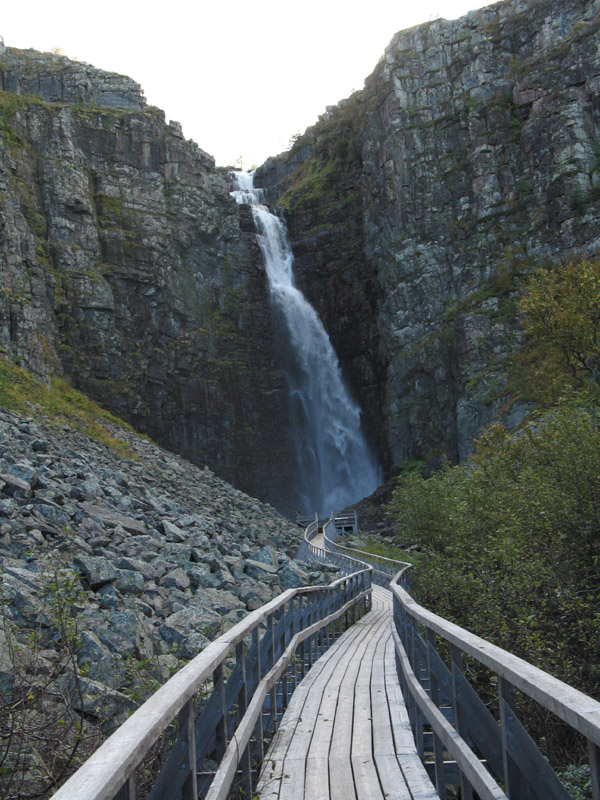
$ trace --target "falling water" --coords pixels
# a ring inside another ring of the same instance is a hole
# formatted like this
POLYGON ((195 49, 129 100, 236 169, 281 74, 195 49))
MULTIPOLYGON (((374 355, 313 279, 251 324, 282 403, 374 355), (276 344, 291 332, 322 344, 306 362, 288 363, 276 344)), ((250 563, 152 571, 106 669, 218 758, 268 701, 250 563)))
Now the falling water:
POLYGON ((304 510, 323 514, 342 509, 371 493, 379 484, 379 469, 368 448, 360 426, 360 409, 352 399, 343 383, 339 363, 328 336, 315 310, 294 283, 292 253, 284 224, 262 204, 263 190, 253 188, 253 173, 234 173, 238 188, 233 194, 238 203, 251 205, 259 243, 265 263, 274 310, 281 316, 288 341, 283 344, 287 357, 293 436, 298 464, 298 505, 304 510))

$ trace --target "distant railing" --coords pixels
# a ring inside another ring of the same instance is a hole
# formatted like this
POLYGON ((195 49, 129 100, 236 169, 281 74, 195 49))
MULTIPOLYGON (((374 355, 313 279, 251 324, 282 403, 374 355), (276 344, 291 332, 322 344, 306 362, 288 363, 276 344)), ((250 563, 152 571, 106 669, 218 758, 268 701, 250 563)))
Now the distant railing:
POLYGON ((155 749, 161 738, 166 739, 166 757, 149 789, 144 785, 144 796, 151 800, 196 800, 199 796, 212 800, 225 800, 234 785, 244 798, 252 797, 267 740, 272 736, 296 686, 313 663, 341 634, 342 630, 370 608, 371 586, 371 568, 360 564, 357 570, 325 587, 307 587, 285 591, 272 601, 254 612, 209 645, 144 703, 83 765, 53 796, 53 800, 135 800, 140 775, 146 785, 150 759, 161 760, 155 749))
POLYGON ((316 514, 314 519, 305 530, 303 544, 299 551, 298 556, 309 562, 325 563, 335 567, 347 574, 356 570, 368 568, 372 574, 373 570, 369 564, 346 553, 339 553, 335 546, 328 546, 328 540, 324 530, 333 523, 333 515, 325 524, 323 531, 323 545, 315 544, 314 540, 320 532, 321 524, 316 514))
POLYGON ((339 528, 336 523, 335 515, 333 514, 323 527, 325 546, 329 551, 350 557, 356 563, 369 564, 373 569, 373 581, 387 588, 390 582, 395 576, 400 568, 411 566, 405 562, 401 562, 354 548, 347 547, 339 544, 338 539, 339 528))

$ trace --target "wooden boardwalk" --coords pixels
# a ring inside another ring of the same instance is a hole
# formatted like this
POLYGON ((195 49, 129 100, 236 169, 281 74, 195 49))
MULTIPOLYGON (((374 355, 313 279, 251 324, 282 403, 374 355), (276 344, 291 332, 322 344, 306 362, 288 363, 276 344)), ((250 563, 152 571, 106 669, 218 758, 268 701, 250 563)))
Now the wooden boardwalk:
POLYGON ((265 758, 257 789, 260 800, 433 800, 437 795, 417 754, 397 676, 391 628, 392 598, 390 591, 374 586, 372 610, 342 636, 315 664, 296 690, 265 758))

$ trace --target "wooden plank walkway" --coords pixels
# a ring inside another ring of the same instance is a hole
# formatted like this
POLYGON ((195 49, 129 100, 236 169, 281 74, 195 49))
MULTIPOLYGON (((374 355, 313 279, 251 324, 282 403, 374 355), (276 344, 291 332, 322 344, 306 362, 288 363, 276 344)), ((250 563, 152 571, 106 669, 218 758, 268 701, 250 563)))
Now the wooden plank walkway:
POLYGON ((296 690, 265 758, 257 789, 258 797, 262 800, 421 800, 434 800, 437 795, 417 754, 397 677, 393 642, 391 635, 392 597, 390 591, 373 586, 373 609, 346 632, 315 664, 296 690))

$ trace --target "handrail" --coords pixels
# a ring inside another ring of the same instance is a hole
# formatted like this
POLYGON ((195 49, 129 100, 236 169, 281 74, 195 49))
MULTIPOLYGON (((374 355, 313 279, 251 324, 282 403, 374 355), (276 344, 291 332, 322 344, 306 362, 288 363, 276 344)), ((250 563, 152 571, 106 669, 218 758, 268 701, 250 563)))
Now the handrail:
POLYGON ((419 755, 429 769, 440 797, 446 797, 446 785, 460 785, 462 798, 469 799, 475 793, 483 800, 568 800, 568 793, 518 718, 514 695, 515 689, 559 718, 587 740, 593 800, 600 800, 600 703, 533 665, 430 611, 418 604, 406 589, 407 577, 411 565, 338 544, 328 533, 332 528, 333 517, 324 525, 324 541, 329 555, 341 550, 363 563, 370 563, 374 570, 373 578, 386 577, 394 599, 394 638, 399 677, 419 755), (463 656, 472 657, 494 674, 498 687, 498 714, 494 716, 465 677, 463 656), (438 651, 437 639, 445 641, 449 651, 448 666, 438 651), (396 571, 391 584, 389 570, 393 567, 396 571), (453 761, 444 760, 444 753, 449 753, 453 761))
POLYGON ((404 567, 409 568, 411 565, 407 562, 403 562, 377 555, 355 548, 351 548, 339 544, 337 540, 337 530, 335 524, 335 516, 332 512, 331 518, 324 525, 323 532, 326 548, 331 551, 336 552, 341 550, 346 554, 352 554, 351 558, 359 563, 368 564, 374 569, 373 580, 383 586, 388 587, 390 581, 397 573, 399 569, 404 567), (331 534, 327 532, 331 530, 331 534))
MULTIPOLYGON (((324 534, 325 547, 321 547, 314 544, 312 540, 316 537, 319 532, 320 521, 315 513, 315 520, 309 524, 305 530, 303 542, 305 547, 303 553, 306 560, 311 561, 324 562, 329 564, 338 568, 347 574, 349 571, 368 568, 373 575, 373 567, 365 561, 346 555, 338 553, 334 550, 327 547, 327 539, 324 534)), ((325 527, 330 524, 333 517, 333 512, 332 517, 326 522, 325 527)))
POLYGON ((286 591, 248 616, 210 644, 145 702, 82 766, 53 796, 53 800, 135 800, 135 771, 154 744, 177 721, 177 738, 149 795, 149 800, 171 797, 197 798, 199 789, 197 772, 207 758, 222 762, 227 757, 227 772, 219 771, 219 792, 228 791, 239 767, 246 790, 252 793, 254 768, 264 754, 264 737, 274 730, 299 679, 314 662, 356 617, 370 608, 371 568, 361 567, 326 586, 303 587, 286 591), (197 714, 198 693, 207 682, 213 689, 197 714), (231 766, 231 747, 236 752, 235 767, 231 766), (243 748, 235 731, 242 731, 243 748), (247 716, 247 709, 251 710, 251 721, 247 716), (249 741, 254 732, 255 742, 249 741))
POLYGON ((425 750, 423 725, 430 725, 434 733, 429 749, 438 793, 444 792, 448 777, 442 755, 444 748, 449 749, 447 725, 448 716, 453 720, 454 756, 464 797, 471 797, 473 789, 482 799, 503 797, 539 800, 568 800, 569 794, 519 720, 514 695, 515 689, 562 720, 587 740, 594 800, 600 800, 600 703, 533 665, 430 611, 418 604, 400 583, 405 581, 406 568, 398 573, 390 587, 394 596, 395 646, 400 668, 400 679, 420 755, 424 758, 425 750), (473 658, 493 673, 498 687, 498 718, 491 713, 466 678, 462 661, 465 655, 473 658), (491 788, 482 786, 473 772, 474 751, 478 752, 497 782, 491 788), (446 642, 449 648, 449 666, 438 653, 437 638, 446 642), (500 790, 499 783, 505 787, 506 795, 500 790))

